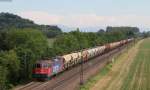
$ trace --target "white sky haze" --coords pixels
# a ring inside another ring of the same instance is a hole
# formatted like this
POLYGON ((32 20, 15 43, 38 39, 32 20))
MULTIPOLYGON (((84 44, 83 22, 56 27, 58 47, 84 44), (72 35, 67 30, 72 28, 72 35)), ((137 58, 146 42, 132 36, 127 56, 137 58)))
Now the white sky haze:
POLYGON ((109 25, 112 26, 136 26, 142 28, 149 28, 150 24, 150 0, 11 0, 13 1, 9 2, 0 1, 0 12, 8 12, 16 14, 24 18, 27 18, 32 20, 36 23, 41 24, 47 24, 54 25, 52 24, 64 25, 72 27, 95 27, 100 26, 105 27, 109 25))

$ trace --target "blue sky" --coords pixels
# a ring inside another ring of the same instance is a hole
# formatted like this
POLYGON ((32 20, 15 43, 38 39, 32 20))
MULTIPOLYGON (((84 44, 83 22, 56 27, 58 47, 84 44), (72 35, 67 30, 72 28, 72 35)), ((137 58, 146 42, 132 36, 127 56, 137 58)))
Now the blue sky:
POLYGON ((93 27, 100 26, 104 27, 109 25, 114 26, 137 26, 143 28, 148 28, 150 25, 150 0, 13 0, 10 2, 0 1, 0 12, 8 12, 16 14, 21 16, 22 17, 27 18, 32 20, 36 23, 43 24, 59 24, 74 27, 93 27))

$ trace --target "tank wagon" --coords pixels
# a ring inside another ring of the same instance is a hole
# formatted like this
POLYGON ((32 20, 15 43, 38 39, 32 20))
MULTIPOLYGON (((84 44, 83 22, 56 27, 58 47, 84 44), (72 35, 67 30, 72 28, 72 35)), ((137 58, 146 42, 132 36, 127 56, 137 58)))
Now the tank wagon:
POLYGON ((93 48, 87 49, 81 51, 68 54, 61 56, 56 56, 56 57, 51 59, 41 60, 37 61, 35 65, 34 66, 32 73, 32 75, 33 79, 40 80, 48 80, 54 76, 54 75, 58 74, 63 71, 68 69, 69 68, 70 68, 75 65, 79 64, 83 59, 83 62, 90 60, 92 58, 107 52, 111 50, 121 46, 130 42, 134 40, 133 38, 129 39, 123 40, 116 42, 110 43, 102 46, 98 46, 93 48))

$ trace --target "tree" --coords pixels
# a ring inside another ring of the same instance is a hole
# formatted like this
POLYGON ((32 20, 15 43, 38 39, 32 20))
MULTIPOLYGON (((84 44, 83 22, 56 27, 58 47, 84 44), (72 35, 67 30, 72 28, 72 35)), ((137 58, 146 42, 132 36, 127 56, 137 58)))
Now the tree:
POLYGON ((128 38, 129 38, 137 36, 137 35, 139 32, 139 28, 135 27, 113 27, 109 26, 106 28, 106 32, 109 33, 114 33, 112 32, 121 33, 117 35, 121 35, 119 36, 123 38, 121 39, 125 38, 123 39, 128 38), (121 36, 122 35, 124 36, 121 36))
POLYGON ((6 43, 7 31, 1 30, 0 31, 0 51, 3 50, 8 50, 7 45, 6 47, 6 43))
POLYGON ((1 66, 5 67, 7 72, 8 72, 7 75, 6 79, 9 83, 14 84, 18 83, 18 81, 23 81, 31 79, 32 69, 32 67, 36 60, 38 60, 45 56, 48 52, 48 44, 47 39, 44 35, 40 30, 30 29, 32 28, 28 28, 24 29, 18 29, 1 31, 0 36, 0 42, 2 43, 0 46, 1 53, 0 56, 0 66, 1 66))
POLYGON ((143 32, 142 35, 144 38, 150 37, 150 31, 146 32, 143 32))
POLYGON ((101 34, 105 33, 105 30, 104 29, 100 29, 98 32, 99 33, 103 33, 101 34))
POLYGON ((19 16, 13 14, 7 13, 0 13, 0 28, 1 30, 6 29, 11 29, 13 27, 20 28, 22 28, 29 27, 27 28, 31 27, 35 27, 36 26, 33 21, 26 19, 24 19, 19 16))
POLYGON ((17 30, 12 30, 8 32, 6 40, 7 42, 7 47, 10 49, 17 48, 15 47, 26 48, 32 50, 34 53, 40 57, 41 57, 41 55, 45 54, 45 50, 47 49, 48 45, 48 43, 46 37, 41 33, 42 32, 37 30, 31 29, 21 30, 15 29, 17 30))
POLYGON ((11 84, 16 84, 16 82, 18 82, 19 73, 20 65, 20 61, 19 61, 17 56, 14 50, 9 50, 11 51, 6 52, 8 51, 2 52, 0 54, 0 64, 1 68, 0 69, 2 68, 5 69, 1 71, 4 72, 0 74, 2 81, 0 83, 5 84, 5 88, 8 87, 6 88, 10 88, 11 84))
POLYGON ((41 29, 43 33, 49 38, 51 38, 61 35, 62 33, 61 29, 57 26, 44 25, 40 25, 39 27, 40 31, 41 29))
POLYGON ((32 67, 36 60, 38 60, 42 58, 47 52, 48 44, 47 39, 43 34, 41 31, 32 29, 27 29, 23 30, 25 29, 19 30, 17 29, 15 30, 8 31, 6 39, 6 47, 8 47, 8 50, 13 50, 11 49, 15 50, 20 61, 20 79, 25 80, 27 80, 32 77, 31 76, 32 67))
POLYGON ((77 40, 79 45, 78 50, 85 49, 83 48, 88 48, 89 47, 89 43, 87 38, 86 33, 82 32, 79 31, 79 29, 78 27, 76 31, 72 31, 68 34, 72 34, 77 40))
POLYGON ((0 13, 0 31, 3 30, 12 30, 12 28, 16 28, 20 30, 24 29, 25 30, 24 28, 30 28, 39 30, 43 32, 48 38, 52 38, 57 36, 58 35, 62 34, 62 32, 60 28, 56 26, 52 25, 40 25, 36 24, 32 21, 27 19, 22 18, 19 16, 9 13, 0 13))
POLYGON ((7 69, 4 67, 0 65, 0 90, 7 90, 8 89, 7 82, 7 69))
POLYGON ((62 36, 57 38, 55 42, 54 43, 54 47, 57 55, 58 54, 62 54, 71 52, 77 50, 79 48, 79 44, 78 41, 73 35, 69 34, 66 34, 62 36))
POLYGON ((31 79, 32 71, 33 66, 36 60, 38 60, 37 55, 36 57, 36 53, 35 55, 34 52, 30 49, 18 47, 18 48, 15 49, 16 52, 20 61, 20 68, 19 73, 20 75, 19 80, 20 80, 24 81, 25 79, 25 81, 29 79, 31 79))

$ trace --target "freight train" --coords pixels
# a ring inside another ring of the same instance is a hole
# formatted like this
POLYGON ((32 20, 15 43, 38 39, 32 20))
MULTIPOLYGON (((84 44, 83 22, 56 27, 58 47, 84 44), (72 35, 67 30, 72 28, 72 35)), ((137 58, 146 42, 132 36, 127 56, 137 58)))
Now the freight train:
POLYGON ((110 43, 102 46, 98 46, 93 48, 87 49, 81 51, 68 54, 61 56, 56 56, 55 58, 42 60, 37 61, 33 68, 32 75, 33 79, 36 80, 48 80, 54 76, 55 75, 59 74, 59 73, 64 71, 71 67, 81 63, 82 61, 85 62, 91 59, 92 58, 93 58, 109 51, 116 48, 128 43, 134 40, 133 38, 129 39, 123 40, 116 42, 110 43))

